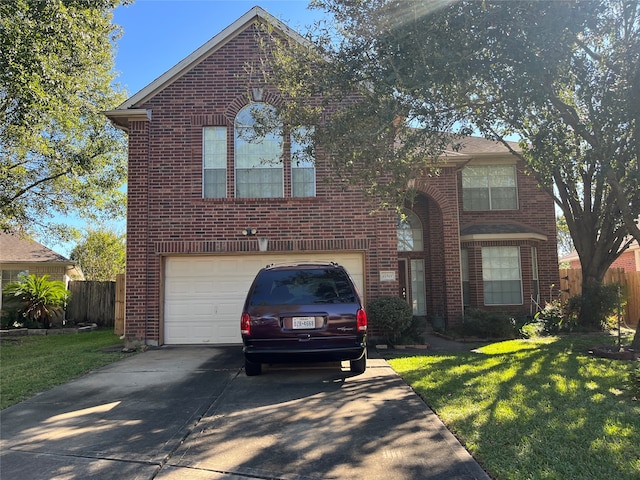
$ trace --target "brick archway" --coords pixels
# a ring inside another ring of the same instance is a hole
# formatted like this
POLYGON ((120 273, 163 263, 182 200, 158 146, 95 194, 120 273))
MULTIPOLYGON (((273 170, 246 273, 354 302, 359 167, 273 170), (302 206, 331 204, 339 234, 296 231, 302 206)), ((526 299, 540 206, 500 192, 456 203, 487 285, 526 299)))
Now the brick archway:
POLYGON ((411 184, 417 193, 433 203, 439 212, 439 221, 430 226, 431 230, 437 228, 438 232, 432 232, 432 249, 430 253, 433 267, 439 269, 440 285, 436 281, 433 286, 436 299, 433 302, 434 308, 432 314, 444 316, 448 327, 460 324, 464 312, 463 305, 460 251, 460 237, 457 171, 453 168, 443 168, 438 179, 438 187, 434 186, 428 177, 417 179, 411 184), (439 310, 438 296, 444 299, 439 310))

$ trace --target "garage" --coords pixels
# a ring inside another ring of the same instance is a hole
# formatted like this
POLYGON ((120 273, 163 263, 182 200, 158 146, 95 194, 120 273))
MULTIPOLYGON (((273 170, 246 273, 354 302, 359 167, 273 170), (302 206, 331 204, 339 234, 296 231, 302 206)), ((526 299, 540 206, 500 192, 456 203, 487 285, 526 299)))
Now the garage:
POLYGON ((244 300, 248 289, 258 270, 268 264, 294 262, 327 262, 334 261, 342 265, 348 270, 361 293, 365 293, 364 282, 364 252, 330 252, 320 253, 280 254, 276 253, 210 256, 166 256, 164 266, 164 344, 241 344, 239 321, 244 300))

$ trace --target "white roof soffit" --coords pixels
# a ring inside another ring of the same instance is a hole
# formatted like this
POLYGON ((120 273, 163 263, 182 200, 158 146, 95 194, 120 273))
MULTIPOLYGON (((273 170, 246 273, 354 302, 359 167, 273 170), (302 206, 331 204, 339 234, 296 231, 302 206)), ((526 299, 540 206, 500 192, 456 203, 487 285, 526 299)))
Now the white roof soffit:
POLYGON ((306 39, 282 22, 261 8, 256 6, 212 38, 169 70, 120 105, 117 110, 129 109, 143 103, 205 59, 213 52, 225 44, 237 34, 245 29, 251 23, 259 18, 291 38, 305 45, 311 45, 306 39))

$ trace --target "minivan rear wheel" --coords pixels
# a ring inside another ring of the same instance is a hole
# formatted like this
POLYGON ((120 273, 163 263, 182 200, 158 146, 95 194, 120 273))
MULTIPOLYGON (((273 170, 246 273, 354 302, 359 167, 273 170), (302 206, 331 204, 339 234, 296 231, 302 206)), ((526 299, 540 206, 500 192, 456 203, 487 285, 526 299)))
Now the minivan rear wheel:
POLYGON ((352 373, 356 373, 360 374, 365 372, 366 370, 366 362, 367 358, 366 351, 365 351, 360 359, 356 360, 351 360, 350 363, 350 370, 352 373))
POLYGON ((245 372, 247 376, 256 376, 261 374, 262 372, 261 363, 253 362, 245 358, 245 372))

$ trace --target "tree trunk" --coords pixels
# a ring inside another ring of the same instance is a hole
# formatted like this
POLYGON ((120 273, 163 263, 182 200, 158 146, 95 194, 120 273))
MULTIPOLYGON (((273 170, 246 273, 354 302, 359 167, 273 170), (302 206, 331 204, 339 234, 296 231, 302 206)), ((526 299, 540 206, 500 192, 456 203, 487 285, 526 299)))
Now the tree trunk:
POLYGON ((583 278, 581 301, 578 319, 578 325, 594 327, 599 325, 601 320, 598 316, 600 309, 596 303, 599 296, 598 292, 601 287, 602 283, 593 277, 588 278, 583 278))
POLYGON ((640 321, 639 323, 636 327, 636 330, 630 347, 636 351, 640 351, 640 321))

